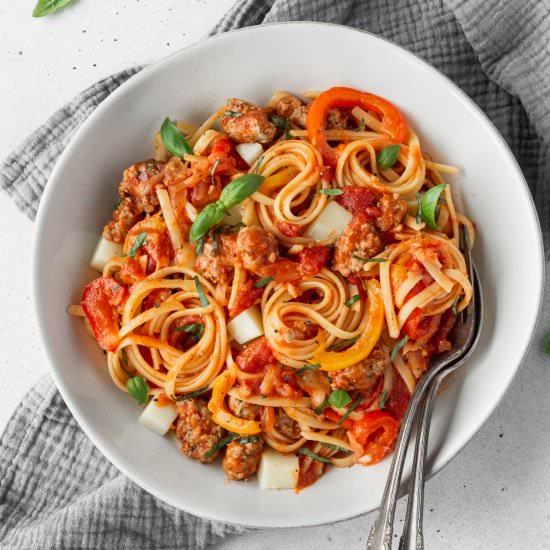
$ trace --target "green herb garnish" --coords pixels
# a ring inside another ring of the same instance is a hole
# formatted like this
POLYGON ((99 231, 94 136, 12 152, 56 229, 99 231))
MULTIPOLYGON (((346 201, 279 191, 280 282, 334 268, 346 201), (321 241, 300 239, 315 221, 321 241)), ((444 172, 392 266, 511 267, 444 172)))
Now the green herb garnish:
POLYGON ((207 386, 204 387, 189 393, 176 399, 179 402, 199 396, 209 391, 210 388, 207 386))
POLYGON ((365 122, 364 118, 361 118, 359 125, 356 129, 356 131, 360 132, 365 130, 365 122))
POLYGON ((341 426, 344 422, 355 409, 361 402, 362 401, 362 397, 358 397, 354 403, 349 407, 347 411, 342 417, 336 425, 341 426))
POLYGON ((228 116, 236 118, 243 116, 243 113, 235 111, 228 110, 223 113, 224 116, 228 116))
POLYGON ((368 258, 362 257, 356 254, 353 254, 353 257, 358 260, 367 263, 380 263, 388 261, 387 258, 368 258))
POLYGON ((322 366, 319 364, 307 364, 305 365, 296 371, 296 374, 301 374, 309 370, 316 370, 320 368, 322 366))
POLYGON ((260 441, 259 437, 255 435, 250 435, 252 436, 244 436, 237 439, 236 440, 237 443, 245 444, 250 443, 257 443, 260 441))
POLYGON ((204 332, 204 323, 192 323, 192 324, 180 327, 173 328, 173 332, 184 332, 189 333, 197 342, 203 336, 204 332))
POLYGON ((126 365, 128 364, 128 360, 127 355, 125 348, 122 348, 121 353, 122 362, 126 365))
POLYGON ((418 205, 417 213, 416 218, 416 223, 418 224, 422 223, 422 196, 420 193, 416 193, 416 197, 418 205))
POLYGON ((212 185, 215 185, 215 172, 221 160, 220 158, 217 158, 211 170, 210 174, 212 185))
POLYGON ((264 287, 271 282, 274 278, 271 276, 270 276, 256 282, 254 285, 255 288, 262 288, 264 287))
POLYGON ((184 135, 174 123, 167 117, 163 122, 160 133, 162 141, 165 146, 172 155, 182 157, 186 154, 192 154, 193 152, 192 148, 184 135))
POLYGON ((71 2, 71 0, 38 0, 38 1, 33 11, 32 16, 36 18, 42 17, 50 14, 65 6, 71 2))
POLYGON ((396 344, 392 350, 390 357, 392 363, 395 359, 400 349, 407 343, 409 339, 409 338, 408 334, 400 340, 396 344))
POLYGON ((205 240, 204 236, 202 237, 201 237, 197 240, 196 253, 199 256, 201 256, 203 252, 204 244, 204 240, 205 240))
POLYGON ((130 257, 134 257, 139 249, 140 248, 146 244, 147 244, 147 232, 143 231, 137 235, 137 236, 130 250, 128 251, 127 256, 130 257))
POLYGON ((356 336, 356 337, 349 339, 343 340, 339 342, 333 344, 326 349, 330 350, 339 349, 349 344, 352 344, 358 341, 359 337, 360 336, 356 336))
POLYGON ((193 276, 196 288, 201 303, 203 307, 207 307, 211 304, 205 294, 204 290, 200 281, 197 275, 193 276))
POLYGON ((275 126, 275 127, 284 131, 284 135, 285 139, 291 139, 290 131, 292 127, 290 121, 286 118, 275 115, 271 115, 270 120, 275 126))
POLYGON ((347 391, 340 389, 338 389, 331 392, 329 396, 329 402, 333 407, 337 408, 341 408, 347 405, 353 401, 347 391))
POLYGON ((445 188, 447 184, 441 184, 431 188, 423 194, 420 203, 421 204, 420 209, 422 218, 428 227, 437 231, 442 229, 437 225, 438 209, 438 203, 442 192, 445 188))
POLYGON ((319 462, 330 464, 333 462, 331 460, 320 456, 309 449, 305 447, 301 447, 298 452, 313 459, 319 462))
POLYGON ((320 194, 324 194, 330 196, 338 196, 343 194, 343 190, 342 189, 324 188, 319 191, 320 194))
POLYGON ((260 155, 257 160, 256 163, 254 170, 254 174, 258 174, 258 172, 262 162, 263 162, 264 156, 262 155, 260 155))
POLYGON ((379 168, 383 170, 390 168, 394 165, 398 157, 400 150, 400 145, 396 144, 392 144, 383 148, 382 150, 377 153, 376 157, 377 163, 379 168))
POLYGON ((461 300, 462 296, 460 295, 458 296, 457 296, 453 303, 452 307, 452 311, 456 318, 457 315, 458 317, 458 309, 457 311, 458 302, 461 300))
POLYGON ((229 183, 223 190, 219 200, 214 203, 208 204, 198 215, 192 225, 190 231, 190 240, 195 241, 204 236, 213 227, 221 222, 229 209, 243 201, 249 196, 258 190, 265 177, 257 174, 246 174, 229 183))
POLYGON ((239 434, 231 433, 225 437, 220 440, 214 445, 213 445, 211 449, 202 456, 206 459, 210 458, 218 451, 236 438, 240 437, 239 434))
POLYGON ((149 387, 146 380, 143 376, 137 376, 127 380, 126 386, 129 394, 137 400, 139 404, 145 404, 147 401, 149 393, 149 387))
POLYGON ((328 448, 342 452, 349 453, 354 452, 349 449, 333 444, 325 442, 320 442, 320 445, 325 447, 328 448))
POLYGON ((321 415, 323 412, 330 404, 328 400, 329 399, 326 399, 322 402, 316 407, 313 410, 316 415, 321 415))
POLYGON ((387 389, 383 389, 383 390, 381 393, 378 403, 380 409, 384 409, 388 393, 387 389))
POLYGON ((358 294, 356 294, 348 299, 345 303, 345 306, 350 307, 356 302, 360 300, 361 298, 362 297, 358 294))

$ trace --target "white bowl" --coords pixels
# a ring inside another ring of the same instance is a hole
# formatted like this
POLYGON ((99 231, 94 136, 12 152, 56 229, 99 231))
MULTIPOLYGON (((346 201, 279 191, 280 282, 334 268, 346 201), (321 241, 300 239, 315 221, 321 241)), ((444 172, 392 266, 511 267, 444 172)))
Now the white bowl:
POLYGON ((475 256, 486 299, 485 323, 479 347, 468 367, 460 371, 436 405, 430 443, 433 472, 439 469, 464 446, 495 408, 516 373, 535 325, 541 297, 543 268, 541 236, 536 214, 526 183, 508 147, 482 112, 449 80, 410 53, 380 38, 344 27, 309 23, 297 23, 256 27, 217 36, 179 52, 137 74, 106 99, 80 128, 57 164, 40 205, 34 243, 34 296, 39 329, 58 389, 84 431, 111 462, 144 489, 176 507, 199 516, 251 526, 304 526, 345 519, 378 507, 389 466, 389 458, 372 468, 331 469, 318 483, 297 495, 290 491, 261 491, 256 482, 226 484, 220 464, 204 466, 181 455, 173 438, 157 436, 137 422, 141 408, 112 385, 102 352, 85 333, 81 323, 65 314, 67 305, 79 302, 84 284, 94 276, 87 266, 102 225, 110 218, 122 170, 132 163, 151 156, 154 135, 165 116, 201 122, 230 96, 264 103, 274 90, 285 89, 297 92, 343 84, 374 92, 396 103, 419 134, 424 149, 440 161, 459 166, 462 175, 451 179, 466 211, 479 228, 475 256))

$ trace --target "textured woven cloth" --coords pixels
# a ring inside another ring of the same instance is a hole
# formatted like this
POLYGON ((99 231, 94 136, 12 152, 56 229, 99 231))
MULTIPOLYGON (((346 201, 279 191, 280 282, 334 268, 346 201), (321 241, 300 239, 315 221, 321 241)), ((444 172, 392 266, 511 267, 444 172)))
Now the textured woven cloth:
MULTIPOLYGON (((550 235, 550 188, 546 180, 550 157, 547 140, 550 135, 550 60, 547 51, 550 40, 550 0, 396 0, 391 3, 379 0, 240 0, 220 21, 213 32, 276 21, 307 20, 333 22, 365 29, 394 41, 425 59, 452 79, 486 112, 505 138, 523 169, 538 208, 546 243, 550 235)), ((0 548, 118 548, 179 548, 202 549, 241 529, 199 519, 171 508, 147 494, 125 478, 103 457, 78 427, 50 380, 46 377, 24 399, 0 440, 0 548)), ((0 186, 11 194, 22 211, 33 218, 49 175, 58 157, 79 125, 107 95, 139 69, 135 68, 114 75, 93 85, 56 113, 11 154, 0 168, 0 186)))

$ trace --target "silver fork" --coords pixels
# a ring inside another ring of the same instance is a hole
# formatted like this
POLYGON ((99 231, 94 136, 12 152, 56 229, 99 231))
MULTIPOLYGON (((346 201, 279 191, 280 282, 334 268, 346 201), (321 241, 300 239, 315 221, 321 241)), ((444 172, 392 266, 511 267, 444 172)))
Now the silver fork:
POLYGON ((424 399, 428 395, 422 414, 426 426, 419 428, 417 452, 411 486, 413 497, 410 501, 407 512, 407 525, 402 538, 402 550, 423 550, 422 523, 423 471, 433 399, 442 380, 447 374, 464 363, 473 351, 480 331, 482 306, 479 279, 475 276, 467 230, 461 228, 461 242, 469 276, 474 286, 474 295, 469 305, 462 313, 454 332, 455 348, 439 356, 437 361, 422 377, 413 393, 405 416, 400 431, 377 519, 373 525, 367 543, 367 550, 391 550, 395 509, 402 472, 412 428, 418 410, 424 399))

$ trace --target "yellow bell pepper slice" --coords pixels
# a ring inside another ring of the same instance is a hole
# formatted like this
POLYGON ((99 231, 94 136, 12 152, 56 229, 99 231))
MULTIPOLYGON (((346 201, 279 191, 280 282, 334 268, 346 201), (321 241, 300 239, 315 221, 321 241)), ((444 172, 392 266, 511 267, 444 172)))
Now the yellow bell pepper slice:
POLYGON ((258 433, 262 430, 259 422, 238 418, 226 409, 225 404, 225 398, 228 392, 234 384, 235 380, 235 375, 229 371, 224 371, 214 380, 212 388, 212 395, 207 407, 213 415, 213 421, 217 424, 230 431, 242 435, 250 435, 258 433))
POLYGON ((313 364, 321 364, 321 370, 331 372, 335 372, 355 364, 368 357, 370 353, 378 341, 382 332, 384 321, 384 312, 382 294, 379 282, 375 280, 369 280, 366 284, 367 286, 368 304, 368 318, 367 325, 364 332, 352 346, 343 352, 329 351, 322 347, 317 350, 310 362, 313 364))

